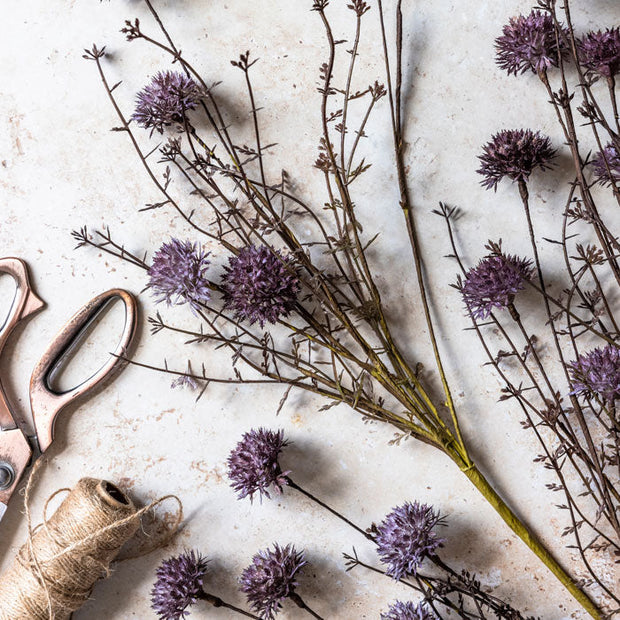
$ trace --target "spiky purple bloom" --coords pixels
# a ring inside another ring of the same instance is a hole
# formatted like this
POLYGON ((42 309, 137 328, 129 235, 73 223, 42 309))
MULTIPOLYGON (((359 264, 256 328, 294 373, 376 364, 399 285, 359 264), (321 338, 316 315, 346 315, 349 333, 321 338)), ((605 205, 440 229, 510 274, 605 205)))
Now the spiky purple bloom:
POLYGON ((244 570, 240 579, 240 589, 245 593, 249 603, 254 611, 265 620, 272 620, 280 610, 284 600, 293 594, 297 585, 296 577, 302 567, 307 564, 303 551, 299 553, 291 543, 285 547, 281 547, 276 543, 273 548, 260 551, 252 557, 252 563, 244 570))
POLYGON ((248 495, 252 501, 254 493, 259 492, 261 498, 265 496, 269 498, 269 488, 273 486, 277 493, 281 493, 284 486, 288 484, 287 477, 288 471, 283 472, 278 462, 279 454, 287 444, 284 438, 284 430, 273 431, 263 428, 251 430, 243 435, 242 439, 231 452, 228 458, 228 476, 231 481, 231 485, 241 500, 248 495))
POLYGON ((578 46, 579 58, 584 67, 588 72, 596 74, 606 78, 611 78, 620 72, 620 27, 608 28, 609 29, 589 32, 582 37, 578 42, 578 46))
POLYGON ((620 348, 614 345, 609 344, 602 348, 596 348, 579 356, 577 360, 570 363, 571 376, 573 383, 573 394, 583 394, 587 396, 597 395, 607 403, 612 404, 620 395, 620 348))
POLYGON ((424 558, 435 553, 445 540, 437 535, 434 529, 437 525, 443 524, 443 517, 430 506, 416 501, 413 503, 407 502, 401 506, 393 509, 376 529, 375 540, 381 561, 388 565, 386 573, 396 579, 400 579, 404 576, 412 573, 416 574, 418 567, 424 558))
POLYGON ((170 558, 162 562, 156 572, 157 579, 151 591, 151 598, 152 608, 158 615, 161 620, 179 620, 184 618, 190 613, 186 610, 198 600, 203 592, 203 579, 207 569, 207 560, 199 553, 194 550, 185 552, 178 556, 170 558))
POLYGON ((381 614, 381 620, 437 620, 436 616, 423 602, 416 604, 410 601, 406 602, 397 601, 389 607, 387 612, 381 614))
POLYGON ((200 244, 187 241, 182 242, 173 237, 170 242, 164 243, 153 257, 152 263, 148 270, 149 281, 147 286, 151 289, 158 303, 165 302, 169 305, 177 305, 187 303, 196 311, 201 303, 206 303, 210 297, 210 289, 206 274, 209 263, 208 257, 209 253, 202 250, 200 244))
MULTIPOLYGON (((496 62, 500 68, 514 75, 522 74, 529 70, 535 73, 540 74, 553 66, 557 67, 559 63, 559 52, 564 57, 568 54, 568 49, 564 38, 560 35, 559 42, 559 49, 552 15, 534 9, 528 16, 520 15, 509 19, 509 23, 503 27, 503 34, 495 40, 496 56, 496 62)), ((562 27, 564 37, 569 36, 566 28, 562 27)))
POLYGON ((524 288, 525 282, 531 280, 533 273, 533 266, 530 260, 504 254, 497 254, 488 256, 480 260, 478 264, 467 272, 463 280, 459 276, 456 287, 460 292, 467 307, 475 319, 486 319, 495 308, 500 309, 505 308, 514 301, 515 295, 524 288))
POLYGON ((251 324, 258 322, 262 328, 266 322, 275 324, 279 317, 287 316, 293 309, 300 289, 300 283, 295 271, 294 262, 291 257, 282 255, 280 251, 264 246, 258 247, 251 245, 240 251, 238 255, 230 258, 228 266, 224 267, 226 273, 222 276, 225 307, 232 309, 239 319, 247 321, 251 324))
POLYGON ((597 153, 592 162, 594 169, 594 174, 597 182, 603 185, 611 185, 620 183, 620 152, 616 146, 610 142, 604 147, 603 151, 597 153))
POLYGON ((494 135, 488 143, 483 146, 483 154, 478 156, 482 166, 476 171, 484 177, 481 183, 486 189, 495 189, 504 176, 514 181, 527 181, 531 173, 537 168, 544 170, 551 167, 551 160, 555 157, 556 151, 552 146, 550 139, 538 131, 534 132, 529 129, 519 129, 517 130, 503 130, 494 135))
POLYGON ((183 122, 187 111, 196 109, 201 97, 201 89, 192 78, 182 73, 173 71, 159 71, 151 80, 136 96, 136 105, 134 113, 131 118, 141 127, 159 131, 163 134, 163 128, 173 124, 183 122))

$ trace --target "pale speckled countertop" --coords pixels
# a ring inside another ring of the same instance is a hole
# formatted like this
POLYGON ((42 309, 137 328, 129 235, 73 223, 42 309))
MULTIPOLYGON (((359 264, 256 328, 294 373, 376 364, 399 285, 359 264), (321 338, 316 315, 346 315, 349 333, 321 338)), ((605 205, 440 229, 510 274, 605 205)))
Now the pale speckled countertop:
MULTIPOLYGON (((141 501, 173 492, 184 502, 186 519, 182 532, 168 549, 120 564, 111 579, 98 585, 76 620, 150 619, 149 591, 158 562, 173 551, 194 546, 212 558, 208 588, 234 603, 244 604, 234 582, 253 552, 276 540, 306 548, 311 565, 299 589, 318 612, 330 619, 376 618, 389 601, 406 594, 399 585, 361 570, 345 574, 341 554, 355 545, 361 556, 372 561, 373 553, 352 531, 293 492, 262 503, 238 502, 226 481, 225 459, 242 432, 257 424, 283 428, 293 443, 283 460, 298 481, 362 525, 379 520, 391 507, 413 498, 432 503, 449 516, 445 554, 457 566, 478 571, 481 580, 525 612, 550 620, 585 617, 546 570, 489 508, 447 458, 414 441, 391 447, 392 428, 365 424, 343 406, 320 413, 321 400, 298 394, 275 416, 282 388, 213 388, 197 404, 189 391, 171 391, 167 379, 130 366, 108 388, 61 419, 50 462, 36 488, 35 515, 55 488, 70 486, 82 475, 108 478, 123 484, 141 501)), ((144 6, 137 0, 3 1, 0 25, 0 254, 20 256, 29 262, 35 287, 48 305, 12 342, 2 370, 9 392, 25 407, 29 373, 52 335, 78 306, 105 288, 121 285, 138 294, 145 284, 141 272, 87 250, 76 251, 69 231, 85 223, 93 227, 107 224, 136 251, 156 248, 170 233, 187 234, 180 222, 164 211, 137 213, 155 194, 124 136, 108 131, 116 122, 92 64, 81 59, 82 47, 107 44, 110 79, 123 79, 118 95, 129 111, 134 93, 154 71, 166 66, 162 56, 142 46, 126 44, 118 31, 124 19, 136 16, 151 26, 144 6)), ((517 81, 498 72, 492 61, 493 39, 510 15, 529 10, 529 0, 439 0, 433 3, 406 0, 407 83, 410 87, 409 161, 413 193, 418 205, 442 339, 466 434, 475 454, 496 485, 550 544, 565 526, 545 486, 547 476, 531 462, 537 452, 531 437, 519 427, 519 415, 509 404, 497 404, 499 381, 482 365, 481 349, 468 332, 458 296, 449 286, 454 274, 440 220, 427 215, 439 200, 461 205, 466 213, 459 226, 459 239, 469 261, 481 254, 485 239, 503 237, 512 251, 527 250, 516 194, 508 184, 493 195, 482 190, 474 173, 479 146, 498 128, 528 126, 545 130, 559 143, 558 130, 538 84, 529 76, 517 81)), ((155 0, 179 46, 211 80, 223 80, 221 90, 233 112, 243 110, 241 78, 228 61, 249 48, 260 61, 253 74, 269 141, 279 143, 274 158, 285 158, 303 193, 322 199, 315 174, 306 174, 314 160, 318 131, 318 108, 315 85, 324 39, 307 1, 155 0)), ((421 310, 415 298, 406 242, 397 210, 384 108, 367 145, 375 161, 374 180, 359 208, 367 222, 383 232, 375 267, 390 311, 411 354, 423 359, 421 310)), ((151 338, 142 322, 136 358, 185 364, 184 345, 164 336, 151 338)), ((575 1, 576 22, 583 27, 612 26, 619 16, 615 0, 575 1)), ((4 567, 25 537, 25 522, 16 501, 3 522, 0 552, 4 567)), ((540 185, 535 186, 535 215, 551 228, 565 188, 540 185)), ((369 36, 362 51, 363 71, 369 82, 380 74, 375 16, 369 16, 369 36)), ((335 25, 347 37, 352 25, 344 0, 332 0, 335 25)), ((192 618, 237 617, 230 612, 197 606, 192 618)), ((141 295, 143 315, 155 309, 150 296, 141 295)), ((571 567, 571 551, 559 547, 558 556, 571 567)), ((301 616, 288 606, 281 618, 301 616)))

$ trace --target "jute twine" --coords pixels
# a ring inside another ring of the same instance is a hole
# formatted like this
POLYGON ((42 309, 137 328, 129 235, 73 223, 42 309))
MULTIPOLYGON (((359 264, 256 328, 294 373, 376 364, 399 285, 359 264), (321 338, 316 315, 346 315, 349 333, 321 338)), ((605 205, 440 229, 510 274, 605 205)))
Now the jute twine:
POLYGON ((138 511, 130 499, 112 483, 91 478, 82 478, 73 489, 62 489, 53 494, 45 504, 43 523, 35 528, 32 527, 29 505, 29 495, 40 460, 29 478, 25 494, 25 506, 29 535, 28 540, 20 549, 13 564, 0 578, 0 620, 66 620, 88 599, 96 580, 110 575, 110 564, 121 548, 138 530, 141 516, 166 500, 173 499, 179 503, 178 519, 163 541, 159 540, 157 547, 163 546, 176 531, 182 519, 182 506, 177 496, 165 496, 138 511), (69 493, 53 515, 47 519, 47 509, 50 501, 63 491, 69 493))

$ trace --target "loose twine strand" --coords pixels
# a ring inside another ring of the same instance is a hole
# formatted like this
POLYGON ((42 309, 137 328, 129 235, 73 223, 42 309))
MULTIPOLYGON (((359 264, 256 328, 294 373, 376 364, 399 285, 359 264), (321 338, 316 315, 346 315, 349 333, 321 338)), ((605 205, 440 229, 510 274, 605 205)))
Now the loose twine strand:
POLYGON ((175 535, 183 518, 182 503, 176 495, 167 495, 138 510, 130 499, 108 482, 84 477, 71 489, 61 489, 52 494, 45 503, 42 524, 33 528, 30 501, 32 487, 43 462, 41 458, 33 468, 25 488, 24 499, 28 531, 28 539, 18 552, 13 564, 0 578, 0 620, 68 620, 73 612, 80 608, 88 598, 96 581, 110 575, 110 564, 115 559, 124 543, 131 539, 139 528, 141 517, 161 504, 171 499, 177 502, 178 507, 175 522, 154 544, 134 557, 139 557, 164 546, 175 535), (69 493, 54 513, 48 518, 49 503, 61 493, 69 493))

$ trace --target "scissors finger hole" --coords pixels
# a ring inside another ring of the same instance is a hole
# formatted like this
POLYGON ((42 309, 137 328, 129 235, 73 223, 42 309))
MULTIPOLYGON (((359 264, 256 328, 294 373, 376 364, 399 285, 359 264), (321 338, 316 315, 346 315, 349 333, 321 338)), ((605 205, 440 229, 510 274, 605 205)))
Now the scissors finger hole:
POLYGON ((115 350, 119 342, 126 319, 126 311, 122 300, 118 298, 113 298, 102 306, 94 315, 81 329, 77 330, 75 336, 59 356, 51 368, 45 380, 48 388, 53 392, 60 394, 74 390, 94 377, 110 359, 111 352, 115 350))
POLYGON ((17 283, 14 278, 14 277, 9 274, 0 272, 0 332, 3 331, 10 317, 13 306, 16 300, 17 290, 17 283))

